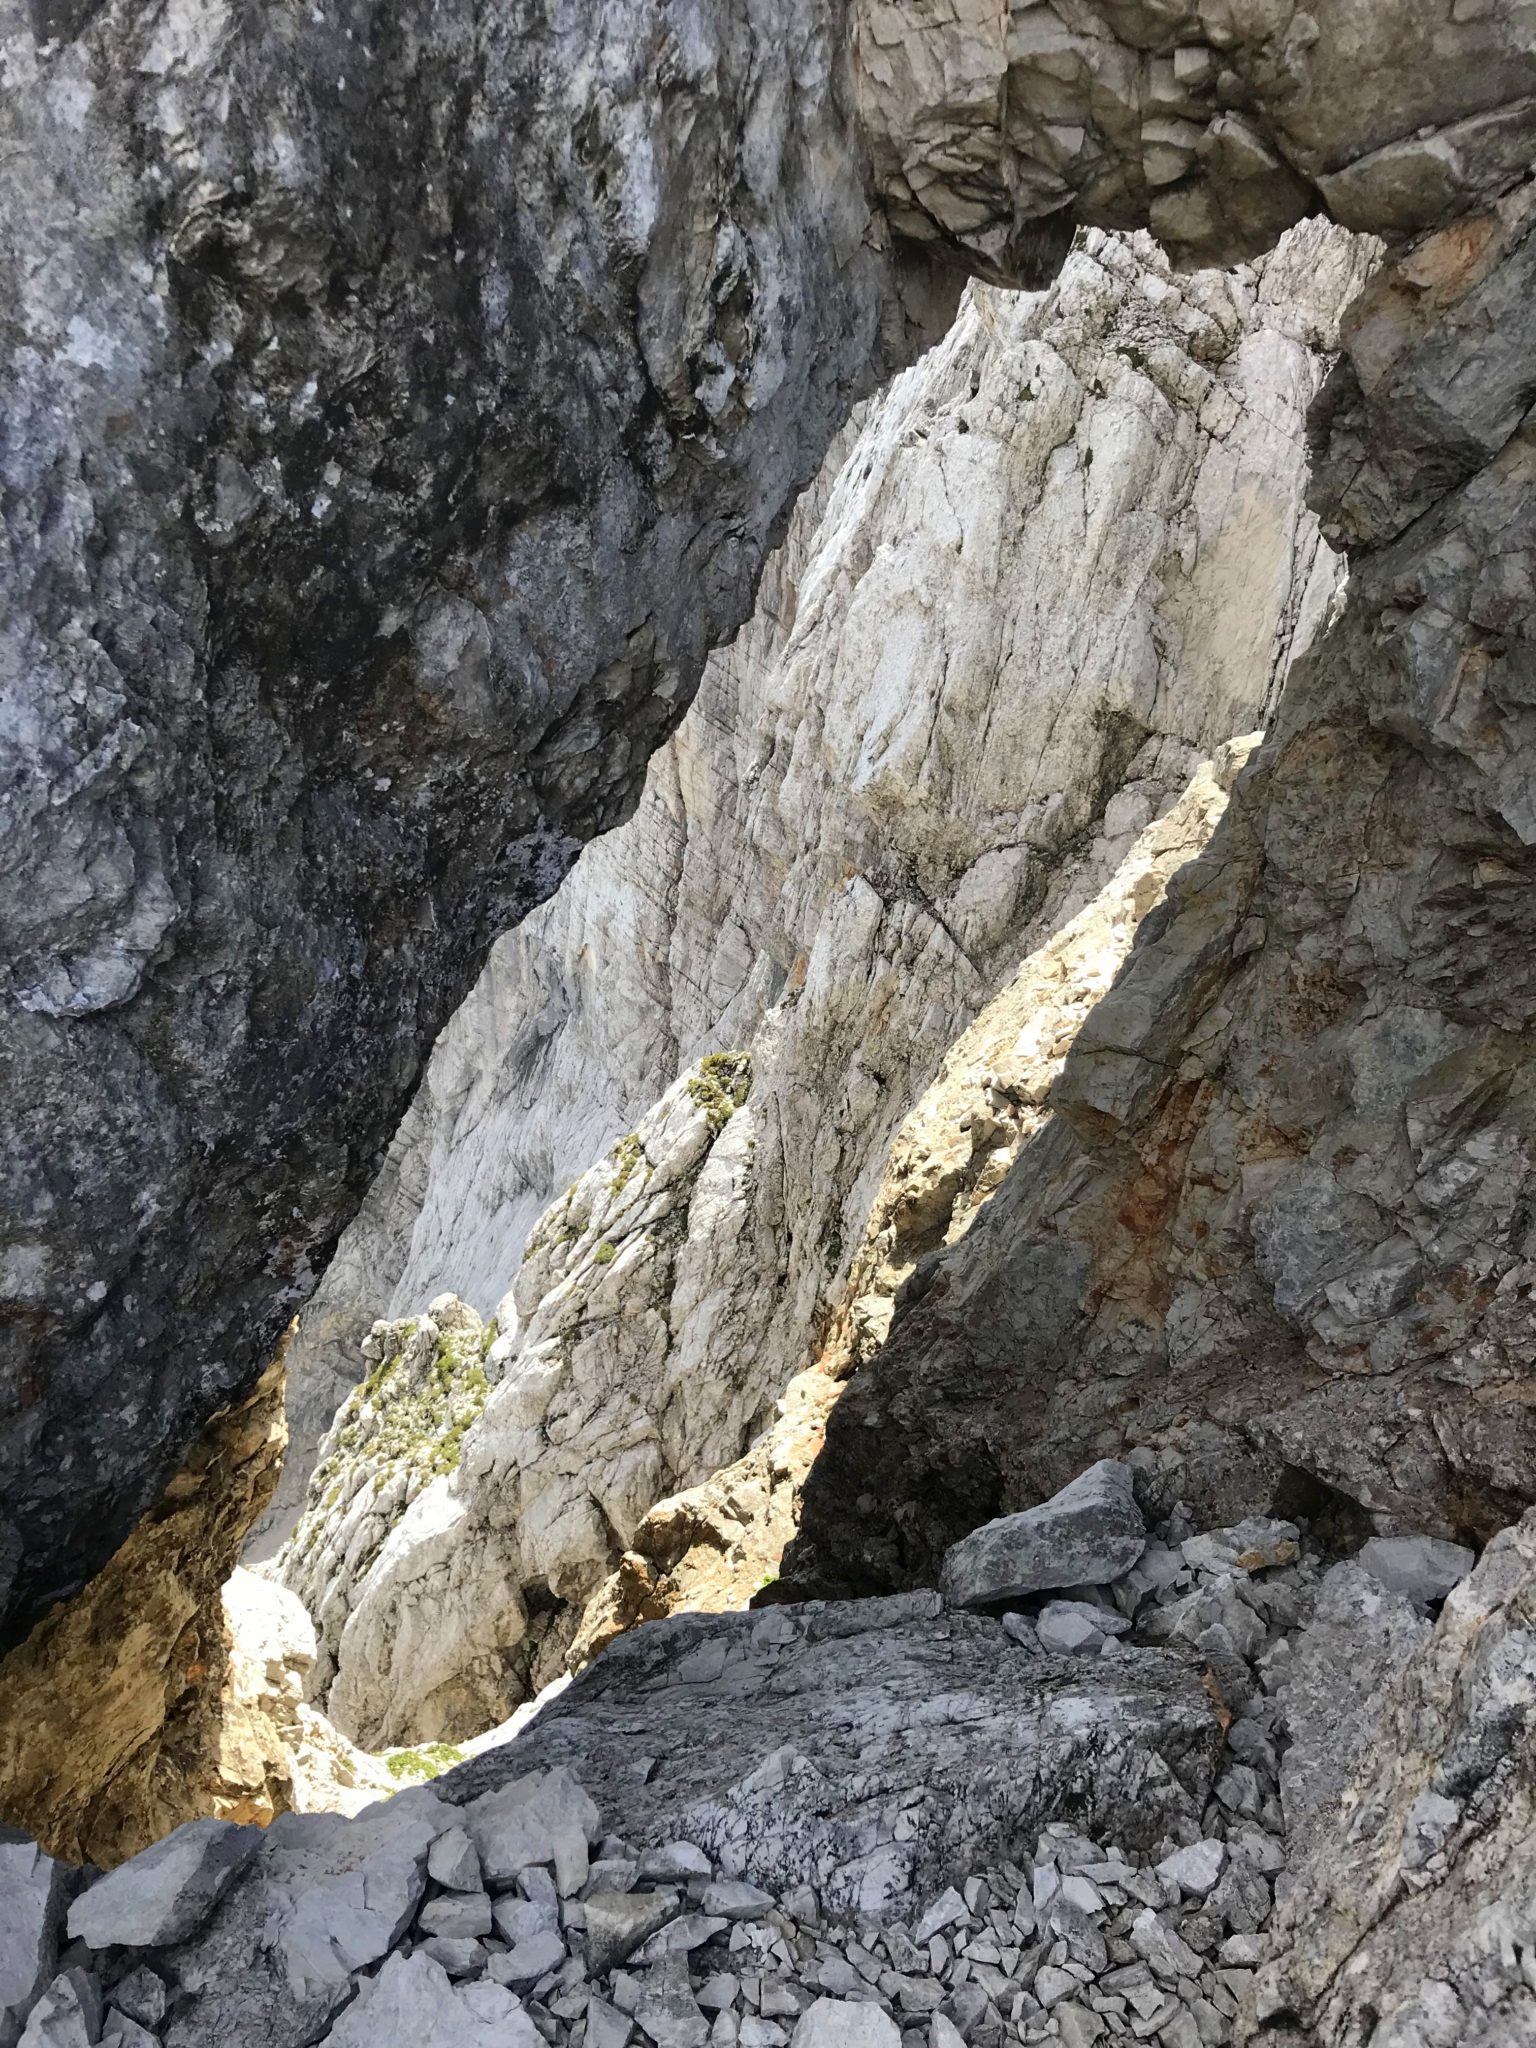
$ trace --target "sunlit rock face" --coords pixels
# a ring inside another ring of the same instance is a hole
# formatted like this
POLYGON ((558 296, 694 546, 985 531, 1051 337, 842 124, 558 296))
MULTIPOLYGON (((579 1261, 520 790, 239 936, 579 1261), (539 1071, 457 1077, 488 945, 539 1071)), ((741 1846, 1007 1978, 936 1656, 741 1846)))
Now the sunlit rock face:
POLYGON ((801 1581, 886 1584, 928 1574, 945 1542, 1004 1505, 1024 1504, 1127 1440, 1158 1447, 1170 1493, 1222 1514, 1320 1483, 1370 1510, 1383 1528, 1484 1540, 1532 1496, 1533 1130, 1531 864, 1533 446, 1521 396, 1536 368, 1525 305, 1533 265, 1532 193, 1528 186, 1406 250, 1373 281, 1345 323, 1346 355, 1316 410, 1319 512, 1352 554, 1342 612, 1290 678, 1276 717, 1209 848, 1172 886, 1171 913, 1085 1023, 1052 1099, 1056 1112, 966 1240, 917 1275, 888 1339, 832 1417, 827 1450, 807 1487, 801 1581))
MULTIPOLYGON (((1176 280, 1152 245, 1091 234, 1039 300, 978 289, 946 342, 874 404, 798 515, 750 631, 712 665, 696 712, 656 766, 636 820, 587 855, 558 899, 508 940, 448 1034, 378 1192, 297 1342, 296 1408, 359 1377, 386 1246, 400 1262, 390 1332, 412 1326, 446 1286, 490 1312, 517 1273, 483 1366, 495 1385, 443 1471, 433 1441, 414 1481, 366 1474, 375 1361, 336 1423, 284 1571, 322 1628, 318 1698, 359 1741, 463 1736, 504 1717, 524 1689, 556 1673, 588 1603, 657 1502, 734 1462, 820 1344, 904 1118, 965 1026, 1032 953, 1097 896, 1217 740, 1252 727, 1334 596, 1338 566, 1302 505, 1305 415, 1339 308, 1367 272, 1370 252, 1340 230, 1313 225, 1250 273, 1176 280), (687 1089, 650 1108, 673 1059, 748 1054, 743 1096, 694 1183, 673 1169, 675 1115, 697 1110, 687 1089), (535 1192, 554 1199, 517 1270, 535 1192)), ((1143 909, 1225 800, 1214 781, 1184 829, 1145 861, 1143 909)), ((1128 946, 1138 913, 1134 878, 1101 919, 1103 946, 1128 946)), ((1083 1008, 1108 979, 1087 936, 1070 956, 1083 1008)))

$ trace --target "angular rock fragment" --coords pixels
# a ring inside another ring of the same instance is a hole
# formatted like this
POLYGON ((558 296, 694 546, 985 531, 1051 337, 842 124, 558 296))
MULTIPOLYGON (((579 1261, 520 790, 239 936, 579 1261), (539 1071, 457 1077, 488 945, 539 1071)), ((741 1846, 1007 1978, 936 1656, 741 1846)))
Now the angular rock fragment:
POLYGON ((99 1983, 92 1972, 73 1966, 58 1975, 30 2011, 20 2036, 20 2048, 96 2048, 102 2023, 102 2001, 99 1983))
POLYGON ((677 1892, 661 1891, 614 1894, 593 1893, 585 1900, 588 1966, 594 1976, 603 1976, 623 1961, 677 1911, 680 1901, 677 1892))
POLYGON ((603 1998, 593 1996, 589 2001, 586 2014, 586 2048, 625 2048, 632 2034, 632 2023, 628 2015, 603 1998))
POLYGON ((705 1887, 699 1903, 704 1914, 723 1916, 726 1920, 749 1919, 776 1904, 773 1895, 758 1887, 735 1880, 722 1880, 705 1887))
POLYGON ((262 1831, 215 1818, 190 1822, 90 1886, 71 1906, 66 1924, 71 1937, 82 1939, 94 1950, 120 1945, 144 1947, 167 1946, 187 1940, 205 1922, 219 1899, 258 1848, 262 1831))
POLYGON ((438 1963, 421 1951, 409 1957, 390 1955, 376 1977, 363 1983, 357 1996, 324 2038, 324 2048, 386 2048, 386 2044, 400 2044, 400 2048, 545 2048, 542 2038, 513 1995, 492 1982, 456 1986, 438 1963))
POLYGON ((1476 1558, 1469 1547, 1452 1542, 1420 1536, 1416 1537, 1375 1537, 1365 1543, 1354 1561, 1387 1590, 1418 1602, 1430 1603, 1444 1598, 1472 1569, 1476 1558))
POLYGON ((446 1888, 463 1892, 477 1892, 482 1889, 483 1879, 478 1855, 468 1834, 461 1826, 448 1830, 433 1843, 428 1855, 427 1869, 429 1877, 446 1888))
POLYGON ((111 2004, 115 2011, 150 2029, 158 2027, 165 2015, 168 1994, 165 1983, 152 1969, 140 1966, 132 1970, 117 1983, 111 1994, 111 2004))
POLYGON ((0 1830, 0 2048, 13 2048, 21 2031, 21 2019, 54 1971, 71 1878, 67 1867, 17 1831, 5 1827, 0 1830))
POLYGON ((901 2033, 894 2020, 877 2006, 864 2003, 853 2003, 822 1997, 814 2001, 799 2018, 791 2036, 791 2048, 900 2048, 901 2033))
POLYGON ((492 1932, 492 1904, 488 1893, 468 1891, 444 1894, 427 1902, 418 1913, 418 1925, 426 1936, 477 1939, 492 1932))
POLYGON ((685 1957, 674 1954, 647 1972, 633 2018, 656 2048, 703 2048, 711 2029, 692 1992, 685 1957))
POLYGON ((1184 1894, 1203 1897, 1216 1887, 1227 1858, 1227 1847, 1221 1840, 1208 1839, 1175 1851, 1156 1866, 1157 1874, 1184 1894))
POLYGON ((966 1903, 958 1891, 950 1886, 923 1913, 914 1927, 914 1940, 923 1945, 966 1917, 966 1903))
POLYGON ((545 1932, 559 1933, 559 1909, 555 1903, 505 1895, 492 1902, 493 1921, 497 1935, 513 1947, 533 1935, 545 1932))
POLYGON ((673 1841, 646 1852, 641 1859, 640 1875, 647 1880, 699 1877, 707 1878, 713 1873, 710 1859, 697 1845, 684 1841, 673 1841))
POLYGON ((1257 1572, 1293 1562, 1299 1553, 1300 1530, 1294 1523, 1261 1517, 1250 1517, 1235 1525, 1202 1533, 1185 1541, 1182 1546, 1183 1561, 1193 1568, 1211 1572, 1257 1572))
POLYGON ((1053 1602, 1043 1609, 1037 1623, 1037 1635, 1041 1649, 1049 1653, 1066 1655, 1096 1653, 1105 1641, 1104 1633, 1077 1604, 1053 1602))
POLYGON ((989 1522, 951 1547, 943 1562, 941 1584, 947 1600, 962 1607, 978 1607, 1040 1591, 1104 1584, 1133 1567, 1146 1544, 1145 1524, 1134 1498, 1130 1468, 1114 1460, 1100 1460, 1049 1500, 1034 1508, 989 1522))
POLYGON ((492 1887, 510 1885, 530 1865, 553 1864, 559 1845, 575 1833, 588 1843, 599 1839, 598 1810, 568 1771, 556 1770, 526 1776, 474 1802, 465 1811, 464 1822, 478 1853, 485 1882, 492 1887))
POLYGON ((685 1954, 709 1941, 724 1930, 729 1923, 725 1917, 700 1914, 684 1914, 669 1920, 645 1941, 635 1953, 634 1960, 638 1967, 653 1964, 670 1955, 685 1954))
POLYGON ((559 1968, 566 1958, 565 1944, 559 1934, 542 1932, 527 1937, 498 1960, 498 1975, 503 1983, 521 1989, 531 1986, 548 1973, 559 1968))
POLYGON ((135 2020, 115 2010, 109 2016, 101 2037, 101 2048, 159 2048, 158 2036, 135 2020))
MULTIPOLYGON (((416 1952, 425 1955, 438 1964, 451 1979, 477 1977, 487 1972, 487 1955, 479 1940, 472 1937, 434 1935, 422 1942, 416 1952)), ((504 1980, 492 1970, 491 1974, 498 1983, 504 1980)), ((505 1963, 505 1956, 493 1959, 505 1963)))

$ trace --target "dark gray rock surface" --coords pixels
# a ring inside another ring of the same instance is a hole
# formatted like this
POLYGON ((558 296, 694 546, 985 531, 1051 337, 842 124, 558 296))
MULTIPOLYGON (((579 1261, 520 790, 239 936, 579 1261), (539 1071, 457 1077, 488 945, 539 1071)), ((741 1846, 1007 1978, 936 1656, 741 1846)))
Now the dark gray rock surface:
POLYGON ((1536 2039, 1536 1996, 1529 1975, 1529 1934, 1536 1903, 1536 1515, 1496 1536, 1473 1573, 1451 1592, 1437 1621, 1376 1695, 1327 1698, 1321 1689, 1287 1702, 1296 1740, 1318 1752, 1341 1731, 1356 1759, 1347 1781, 1315 1819, 1278 1904, 1270 1954, 1259 1980, 1255 2038, 1283 2048, 1346 2048, 1367 2040, 1397 2048, 1528 2048, 1536 2039))
POLYGON ((1 1646, 100 1565, 168 1477, 197 1426, 265 1362, 368 1185, 434 1036, 475 975, 486 944, 553 889, 584 839, 621 819, 695 686, 705 653, 742 620, 764 555, 853 400, 943 324, 959 280, 926 294, 922 258, 899 264, 869 199, 845 81, 841 8, 768 0, 731 10, 690 4, 342 5, 272 11, 127 3, 40 8, 8 41, 0 236, 6 396, 0 903, 0 1584, 1 1646))
POLYGON ((700 1844, 729 1874, 780 1892, 811 1883, 829 1911, 908 1911, 953 1877, 1022 1841, 1060 1811, 1148 1845, 1177 1819, 1198 1815, 1209 1792, 1219 1736, 1197 1666, 1179 1653, 1138 1650, 1106 1661, 1038 1657, 1010 1642, 996 1620, 943 1610, 933 1593, 870 1602, 670 1618, 618 1639, 512 1743, 467 1763, 437 1783, 440 1796, 460 1801, 528 1771, 566 1765, 595 1800, 604 1822, 643 1846, 678 1838, 700 1844))

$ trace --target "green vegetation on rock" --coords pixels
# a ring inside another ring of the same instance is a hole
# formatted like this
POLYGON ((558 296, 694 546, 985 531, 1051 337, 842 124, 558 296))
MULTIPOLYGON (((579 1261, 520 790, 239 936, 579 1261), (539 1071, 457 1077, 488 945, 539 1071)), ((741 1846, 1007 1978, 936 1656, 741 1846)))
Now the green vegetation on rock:
POLYGON ((385 1754, 384 1761, 386 1769, 397 1781, 423 1782, 435 1778, 464 1761, 464 1752, 454 1745, 445 1743, 428 1743, 415 1748, 401 1749, 385 1754))
POLYGON ((705 1110, 713 1133, 718 1134, 735 1110, 746 1102, 752 1084, 752 1067, 750 1055, 744 1051, 712 1053, 701 1060, 697 1070, 688 1080, 688 1091, 695 1103, 705 1110))

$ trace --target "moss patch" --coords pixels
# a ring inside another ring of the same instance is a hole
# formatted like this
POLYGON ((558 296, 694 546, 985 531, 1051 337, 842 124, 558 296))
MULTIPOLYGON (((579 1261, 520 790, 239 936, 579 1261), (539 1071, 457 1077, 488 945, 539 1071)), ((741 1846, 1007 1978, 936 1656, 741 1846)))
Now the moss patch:
POLYGON ((384 1763, 391 1776, 400 1782, 422 1782, 435 1778, 464 1761, 464 1752, 455 1745, 444 1743, 430 1743, 417 1747, 393 1751, 385 1756, 384 1763))
POLYGON ((687 1085, 690 1096, 706 1113, 713 1133, 718 1134, 735 1110, 745 1104, 751 1088, 752 1070, 750 1055, 743 1051, 712 1053, 701 1061, 696 1072, 690 1076, 687 1085))
POLYGON ((609 1156, 615 1163, 616 1171, 609 1183, 609 1192, 614 1196, 620 1195, 645 1157, 638 1135, 631 1133, 614 1144, 609 1156))

